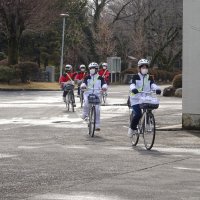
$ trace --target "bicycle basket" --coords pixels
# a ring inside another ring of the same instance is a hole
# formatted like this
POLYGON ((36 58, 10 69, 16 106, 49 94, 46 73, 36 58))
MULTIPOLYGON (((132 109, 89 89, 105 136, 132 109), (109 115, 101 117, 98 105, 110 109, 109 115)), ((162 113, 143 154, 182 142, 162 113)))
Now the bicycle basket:
POLYGON ((157 109, 159 106, 159 104, 143 103, 141 105, 140 103, 140 108, 143 109, 157 109))
POLYGON ((140 107, 140 108, 145 109, 157 109, 159 106, 159 101, 156 97, 150 96, 143 96, 145 97, 141 97, 139 101, 140 107))
POLYGON ((74 89, 74 85, 70 84, 68 84, 64 86, 64 89, 65 91, 72 90, 74 89))
POLYGON ((94 94, 89 94, 88 98, 88 102, 91 104, 100 104, 100 100, 98 96, 94 94))

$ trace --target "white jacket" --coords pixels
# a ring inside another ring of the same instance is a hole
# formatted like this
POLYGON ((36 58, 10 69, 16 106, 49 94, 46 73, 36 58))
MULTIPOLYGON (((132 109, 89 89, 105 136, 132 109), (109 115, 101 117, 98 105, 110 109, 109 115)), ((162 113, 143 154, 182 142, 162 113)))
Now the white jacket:
POLYGON ((99 74, 91 75, 91 74, 87 76, 84 80, 80 87, 83 88, 87 88, 87 91, 85 93, 89 94, 93 93, 98 94, 100 94, 100 91, 103 87, 103 89, 107 89, 108 86, 107 85, 103 77, 102 78, 99 74))
POLYGON ((146 92, 150 92, 151 90, 155 90, 160 89, 155 83, 153 79, 153 77, 148 74, 146 75, 142 75, 141 73, 137 73, 139 74, 134 75, 132 79, 132 84, 130 86, 130 100, 131 106, 134 105, 139 104, 139 101, 142 95, 142 93, 139 93, 135 94, 131 91, 134 89, 136 89, 140 92, 142 91, 146 92))

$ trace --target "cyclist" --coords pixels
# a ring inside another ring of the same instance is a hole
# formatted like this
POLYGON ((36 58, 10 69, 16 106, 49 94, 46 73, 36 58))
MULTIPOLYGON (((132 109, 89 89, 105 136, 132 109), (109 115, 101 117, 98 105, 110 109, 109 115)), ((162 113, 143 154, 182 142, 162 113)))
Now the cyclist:
POLYGON ((108 85, 109 83, 109 79, 110 73, 108 69, 108 64, 107 63, 103 63, 101 64, 102 68, 98 71, 100 72, 98 72, 100 76, 102 76, 105 80, 108 85))
POLYGON ((79 71, 80 70, 75 77, 75 81, 76 81, 78 85, 78 88, 77 97, 81 96, 80 95, 80 86, 82 83, 84 79, 87 75, 86 66, 83 64, 82 63, 79 67, 79 71))
POLYGON ((161 91, 159 87, 154 82, 153 77, 148 74, 149 62, 147 59, 140 59, 138 62, 138 74, 135 74, 132 79, 132 82, 130 86, 130 94, 129 98, 130 102, 130 105, 132 108, 134 115, 132 119, 132 121, 128 130, 128 135, 130 138, 134 136, 133 135, 137 130, 137 126, 141 117, 142 114, 141 109, 139 105, 139 101, 141 97, 142 94, 139 92, 145 91, 143 92, 148 92, 152 90, 156 90, 156 94, 161 94, 161 91))
MULTIPOLYGON (((88 95, 94 93, 100 97, 100 91, 102 90, 106 91, 107 89, 107 85, 105 81, 98 73, 98 69, 99 67, 97 63, 94 62, 90 63, 89 66, 88 66, 90 74, 87 76, 86 77, 81 85, 81 89, 86 89, 87 87, 87 91, 84 92, 84 102, 82 119, 84 119, 84 120, 88 117, 89 109, 88 99, 88 95)), ((96 105, 96 131, 100 131, 100 106, 98 105, 96 105)))
MULTIPOLYGON (((63 101, 66 102, 66 95, 68 94, 68 90, 65 90, 65 86, 69 84, 70 85, 74 85, 74 77, 75 77, 77 73, 76 72, 72 72, 72 66, 70 64, 66 64, 64 72, 64 74, 60 77, 59 82, 61 87, 63 91, 63 101)), ((74 108, 76 106, 75 102, 75 98, 73 104, 74 108)))

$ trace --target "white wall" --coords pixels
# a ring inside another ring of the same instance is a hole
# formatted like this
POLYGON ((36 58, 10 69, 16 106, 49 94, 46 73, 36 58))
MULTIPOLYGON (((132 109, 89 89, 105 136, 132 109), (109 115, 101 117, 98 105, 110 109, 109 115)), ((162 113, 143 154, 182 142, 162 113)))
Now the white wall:
POLYGON ((183 127, 187 128, 191 128, 200 129, 200 0, 183 0, 183 127))

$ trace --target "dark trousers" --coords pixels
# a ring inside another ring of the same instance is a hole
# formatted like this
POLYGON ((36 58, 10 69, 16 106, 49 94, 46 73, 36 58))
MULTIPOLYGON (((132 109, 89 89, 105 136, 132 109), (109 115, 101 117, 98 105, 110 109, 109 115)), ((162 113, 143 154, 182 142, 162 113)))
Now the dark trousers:
POLYGON ((80 95, 80 86, 78 86, 78 90, 77 94, 80 95))
POLYGON ((142 112, 140 107, 139 104, 135 104, 137 105, 133 105, 132 108, 132 116, 133 114, 132 118, 131 127, 129 127, 133 130, 137 130, 137 126, 142 115, 142 112))

